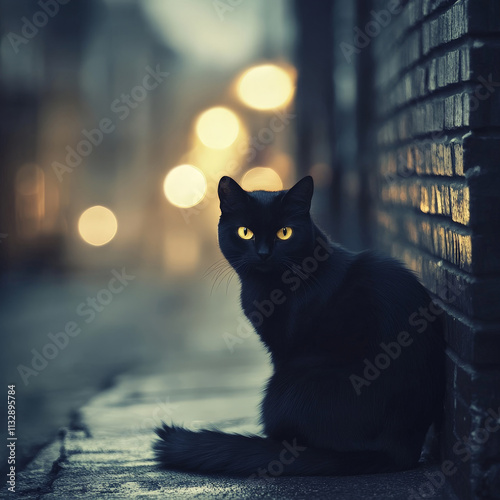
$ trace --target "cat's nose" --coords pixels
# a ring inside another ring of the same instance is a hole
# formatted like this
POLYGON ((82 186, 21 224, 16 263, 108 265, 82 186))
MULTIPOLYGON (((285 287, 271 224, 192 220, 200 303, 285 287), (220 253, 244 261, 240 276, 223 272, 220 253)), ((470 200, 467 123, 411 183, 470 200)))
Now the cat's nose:
POLYGON ((271 249, 267 242, 263 241, 261 241, 257 243, 256 251, 261 260, 264 261, 268 259, 271 253, 271 249))
POLYGON ((270 252, 268 251, 258 251, 257 253, 261 260, 264 261, 268 259, 270 255, 270 252))

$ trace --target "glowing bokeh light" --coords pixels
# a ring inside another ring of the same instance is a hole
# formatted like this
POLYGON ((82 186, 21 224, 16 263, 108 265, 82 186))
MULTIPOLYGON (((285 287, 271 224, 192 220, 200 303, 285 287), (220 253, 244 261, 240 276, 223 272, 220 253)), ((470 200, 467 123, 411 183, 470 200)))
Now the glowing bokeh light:
POLYGON ((265 64, 253 67, 245 71, 239 79, 237 85, 237 92, 240 99, 249 107, 260 110, 267 110, 282 107, 289 103, 294 93, 294 85, 292 79, 287 71, 280 67, 272 64, 265 64))
POLYGON ((241 186, 248 191, 262 190, 273 191, 278 191, 283 189, 283 184, 281 179, 277 172, 270 168, 266 167, 255 167, 246 172, 241 182, 241 186))
POLYGON ((104 245, 113 239, 116 234, 118 225, 117 220, 112 211, 105 207, 97 205, 89 208, 83 212, 79 219, 78 228, 80 235, 85 242, 94 246, 100 246, 104 245))
POLYGON ((224 149, 232 145, 237 138, 240 128, 238 117, 230 110, 224 107, 213 107, 203 112, 196 121, 196 132, 199 138, 204 145, 210 148, 217 149, 224 149))
POLYGON ((197 205, 205 196, 207 189, 207 182, 205 176, 197 167, 187 164, 174 167, 166 176, 163 185, 165 195, 168 201, 175 206, 182 208, 188 208, 197 205))

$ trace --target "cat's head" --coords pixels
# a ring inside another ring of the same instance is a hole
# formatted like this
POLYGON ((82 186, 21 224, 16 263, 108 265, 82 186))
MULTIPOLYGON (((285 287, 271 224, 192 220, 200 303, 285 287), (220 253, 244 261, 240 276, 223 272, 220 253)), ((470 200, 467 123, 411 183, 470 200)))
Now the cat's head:
POLYGON ((277 192, 260 191, 246 192, 232 178, 225 176, 220 180, 218 190, 221 212, 219 224, 219 247, 228 261, 240 275, 255 272, 281 272, 300 262, 311 253, 314 245, 314 227, 309 213, 313 191, 313 180, 309 175, 295 184, 291 189, 277 192))

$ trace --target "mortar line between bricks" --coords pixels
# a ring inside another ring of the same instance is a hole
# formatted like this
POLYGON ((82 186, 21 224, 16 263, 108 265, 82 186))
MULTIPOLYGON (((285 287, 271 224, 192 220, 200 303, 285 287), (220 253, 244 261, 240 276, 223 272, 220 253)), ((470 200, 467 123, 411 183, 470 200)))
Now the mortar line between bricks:
MULTIPOLYGON (((499 370, 498 365, 490 363, 475 363, 471 361, 463 359, 451 346, 447 346, 446 353, 454 363, 460 368, 468 373, 472 373, 475 371, 479 371, 486 375, 493 374, 498 374, 499 370)), ((467 403, 462 399, 463 404, 467 403)))
MULTIPOLYGON (((393 204, 391 208, 397 207, 399 212, 396 218, 401 218, 399 214, 402 212, 406 214, 410 213, 416 216, 419 221, 425 220, 427 222, 431 219, 433 223, 438 222, 445 229, 450 229, 456 234, 463 236, 474 236, 472 227, 461 224, 442 214, 430 214, 423 213, 414 207, 395 205, 393 204)), ((384 208, 389 204, 384 204, 377 208, 385 212, 384 208)), ((388 212, 387 215, 391 215, 388 212)))
POLYGON ((426 251, 414 251, 415 247, 414 244, 410 246, 403 244, 407 249, 411 248, 412 253, 420 256, 425 255, 429 261, 433 261, 436 265, 440 262, 440 266, 448 273, 451 273, 462 279, 462 280, 467 282, 468 285, 476 284, 479 281, 475 275, 473 275, 462 269, 458 268, 451 263, 430 253, 426 251))
POLYGON ((400 140, 383 144, 380 144, 379 151, 384 153, 396 149, 394 148, 402 147, 420 142, 441 143, 446 143, 456 138, 462 144, 464 137, 470 133, 475 137, 486 139, 500 139, 500 126, 474 127, 473 128, 469 127, 457 127, 453 129, 437 131, 433 131, 411 137, 407 139, 400 140), (431 138, 437 134, 443 134, 439 141, 431 138))
POLYGON ((461 90, 463 94, 468 91, 472 92, 479 82, 469 81, 463 81, 461 82, 453 83, 426 94, 412 99, 406 102, 403 106, 395 108, 389 113, 384 115, 378 115, 377 120, 383 123, 393 119, 410 108, 426 103, 426 101, 436 100, 440 99, 444 101, 447 98, 456 96, 461 90))
MULTIPOLYGON (((405 147, 409 145, 441 143, 447 143, 455 139, 459 144, 463 144, 463 138, 465 134, 461 131, 458 133, 448 133, 454 131, 450 130, 443 130, 428 133, 406 139, 380 145, 379 150, 382 153, 389 152, 401 147, 405 147), (439 140, 433 139, 433 135, 443 133, 442 137, 439 140)), ((472 132, 471 128, 467 128, 465 132, 472 132)))
POLYGON ((426 174, 411 173, 412 175, 401 177, 396 173, 388 173, 382 173, 382 175, 393 176, 389 182, 381 182, 382 186, 396 183, 400 186, 404 185, 406 180, 415 181, 419 181, 419 185, 427 187, 436 185, 437 182, 446 185, 450 187, 454 185, 461 187, 466 186, 466 176, 460 176, 455 174, 450 176, 437 174, 436 175, 424 173, 426 174))
POLYGON ((405 139, 400 139, 396 141, 382 144, 382 148, 394 145, 406 145, 410 143, 414 143, 420 141, 430 140, 430 142, 442 142, 444 143, 454 138, 462 140, 465 135, 469 133, 476 132, 476 129, 474 129, 469 126, 464 126, 451 129, 432 130, 427 132, 409 137, 405 139), (435 136, 442 134, 440 140, 436 140, 435 136), (447 138, 451 137, 451 139, 447 138))
POLYGON ((500 328, 500 321, 489 321, 469 316, 468 314, 455 307, 451 306, 445 302, 437 296, 435 296, 435 299, 443 309, 447 312, 449 316, 456 320, 460 322, 471 329, 479 329, 485 332, 490 332, 495 331, 500 328))

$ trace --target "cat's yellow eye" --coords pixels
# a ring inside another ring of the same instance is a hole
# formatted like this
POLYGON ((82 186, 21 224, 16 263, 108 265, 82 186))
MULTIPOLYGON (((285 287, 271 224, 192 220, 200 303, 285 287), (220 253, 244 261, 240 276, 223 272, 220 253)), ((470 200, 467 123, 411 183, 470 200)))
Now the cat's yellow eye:
POLYGON ((287 240, 292 236, 292 232, 293 232, 291 227, 282 227, 277 233, 278 238, 282 240, 287 240))
POLYGON ((239 227, 238 230, 238 234, 242 239, 247 240, 251 239, 252 238, 254 234, 249 228, 243 227, 239 227))

